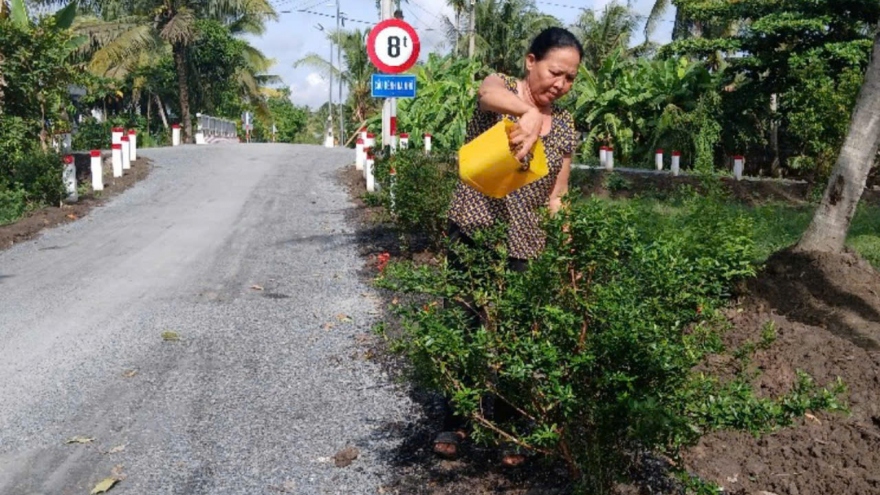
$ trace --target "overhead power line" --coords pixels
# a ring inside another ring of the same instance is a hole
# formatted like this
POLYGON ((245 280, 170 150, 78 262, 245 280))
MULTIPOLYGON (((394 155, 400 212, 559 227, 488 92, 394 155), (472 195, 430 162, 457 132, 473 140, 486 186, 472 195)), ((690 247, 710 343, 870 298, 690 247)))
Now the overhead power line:
POLYGON ((411 8, 408 8, 409 13, 417 22, 423 26, 425 30, 434 30, 433 26, 430 25, 425 22, 416 14, 414 10, 410 7, 411 8))
MULTIPOLYGON (((536 3, 563 8, 565 8, 582 11, 590 11, 597 14, 601 14, 604 9, 600 9, 590 8, 572 5, 553 2, 542 0, 536 0, 536 3)), ((641 19, 646 19, 650 16, 644 14, 640 14, 636 13, 634 17, 641 19)), ((658 19, 658 21, 663 22, 667 22, 674 23, 676 20, 664 19, 658 19)))
MULTIPOLYGON (((294 12, 306 13, 319 16, 331 18, 336 19, 336 14, 328 14, 309 10, 305 9, 298 9, 294 12)), ((345 21, 366 24, 370 25, 374 25, 377 23, 374 21, 366 21, 357 19, 353 19, 346 16, 340 16, 341 19, 345 21)), ((279 13, 293 13, 294 11, 290 10, 284 10, 279 13)))

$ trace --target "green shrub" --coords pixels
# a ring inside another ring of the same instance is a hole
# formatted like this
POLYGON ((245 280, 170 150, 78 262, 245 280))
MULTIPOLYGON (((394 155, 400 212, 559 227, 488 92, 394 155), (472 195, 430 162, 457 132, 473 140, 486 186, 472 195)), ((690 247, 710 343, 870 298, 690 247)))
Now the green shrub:
POLYGON ((72 136, 72 149, 78 151, 86 151, 94 149, 109 149, 111 142, 111 135, 113 127, 122 127, 127 131, 132 128, 138 130, 138 146, 142 148, 156 146, 157 139, 144 131, 147 127, 147 122, 144 117, 135 115, 119 115, 102 122, 90 117, 79 124, 72 136))
POLYGON ((62 177, 63 163, 61 157, 53 152, 43 152, 40 148, 39 136, 40 126, 38 122, 13 116, 3 116, 0 120, 0 223, 9 223, 19 218, 28 208, 48 204, 55 204, 62 199, 64 192, 62 177))
POLYGON ((612 193, 618 192, 618 191, 631 189, 632 185, 631 181, 619 173, 615 172, 611 172, 604 178, 604 185, 605 189, 612 193))
POLYGON ((100 122, 95 119, 90 119, 82 123, 78 124, 77 130, 72 134, 72 149, 79 151, 84 151, 96 149, 100 150, 109 148, 111 143, 111 135, 113 124, 107 121, 100 122))
POLYGON ((421 150, 402 150, 391 156, 377 158, 375 175, 381 189, 379 198, 400 232, 410 238, 424 238, 433 246, 437 247, 441 245, 446 227, 448 207, 458 180, 455 156, 451 154, 426 156, 421 150), (396 173, 393 179, 389 173, 392 167, 396 173))
MULTIPOLYGON (((6 164, 15 162, 37 149, 39 145, 40 126, 38 122, 14 116, 4 115, 0 117, 0 171, 5 170, 6 164)), ((9 179, 5 174, 0 174, 0 182, 9 179)))
POLYGON ((3 160, 0 164, 0 224, 5 224, 13 222, 22 216, 28 209, 50 204, 57 204, 64 196, 64 187, 62 179, 63 162, 60 155, 35 150, 16 159, 3 160))
POLYGON ((7 190, 0 187, 0 225, 4 225, 15 221, 21 217, 26 211, 26 203, 24 190, 16 189, 7 190))
POLYGON ((631 453, 650 448, 674 456, 681 447, 695 442, 703 433, 716 428, 739 428, 757 432, 786 424, 809 408, 836 407, 834 393, 818 390, 804 377, 792 393, 777 399, 758 399, 744 379, 725 381, 693 371, 708 354, 724 350, 712 320, 739 278, 753 276, 751 223, 716 200, 697 197, 684 200, 683 213, 661 221, 637 203, 580 202, 547 223, 547 248, 524 274, 508 272, 501 231, 486 231, 474 237, 484 250, 456 249, 468 272, 401 263, 388 265, 378 283, 384 288, 435 297, 437 303, 399 309, 407 333, 401 341, 420 380, 449 397, 457 412, 473 420, 475 440, 490 443, 510 440, 533 451, 564 459, 585 494, 609 493, 613 483, 625 478, 631 453), (482 398, 491 394, 518 410, 518 418, 501 419, 484 416, 482 398), (481 328, 469 329, 461 303, 484 308, 481 328))

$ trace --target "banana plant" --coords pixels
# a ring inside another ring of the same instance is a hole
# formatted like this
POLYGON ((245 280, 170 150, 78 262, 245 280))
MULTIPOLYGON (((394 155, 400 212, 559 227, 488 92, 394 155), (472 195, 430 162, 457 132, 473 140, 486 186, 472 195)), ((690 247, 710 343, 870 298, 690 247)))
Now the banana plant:
POLYGON ((582 66, 572 92, 575 96, 574 115, 578 127, 586 131, 587 136, 581 151, 586 156, 594 156, 598 146, 612 146, 621 162, 631 164, 649 160, 654 147, 668 143, 683 147, 680 139, 670 142, 679 130, 670 123, 682 121, 670 119, 670 115, 692 112, 696 109, 701 95, 712 89, 712 77, 702 65, 684 58, 661 60, 636 60, 626 57, 623 49, 618 49, 602 62, 598 70, 592 71, 582 66))

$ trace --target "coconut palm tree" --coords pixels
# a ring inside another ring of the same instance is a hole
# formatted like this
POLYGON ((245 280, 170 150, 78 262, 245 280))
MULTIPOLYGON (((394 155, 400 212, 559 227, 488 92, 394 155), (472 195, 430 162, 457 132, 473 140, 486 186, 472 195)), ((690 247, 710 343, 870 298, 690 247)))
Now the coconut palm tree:
POLYGON ((560 24, 559 20, 551 16, 538 12, 533 0, 483 0, 472 5, 475 24, 475 58, 493 70, 515 75, 523 71, 523 61, 532 39, 542 30, 548 27, 560 24))
POLYGON ((464 45, 461 43, 463 35, 467 34, 462 28, 463 16, 471 16, 471 11, 468 7, 473 3, 472 0, 447 0, 447 4, 453 9, 454 15, 454 21, 445 16, 443 19, 445 26, 447 38, 453 46, 453 53, 457 55, 461 55, 461 50, 464 45))
POLYGON ((294 63, 294 67, 307 66, 314 68, 323 75, 341 79, 348 90, 348 99, 353 119, 358 123, 368 118, 377 107, 375 102, 371 95, 370 81, 375 70, 369 59, 365 49, 365 41, 368 31, 355 30, 351 31, 332 31, 328 36, 333 42, 339 44, 341 48, 342 61, 339 67, 334 66, 326 59, 315 53, 309 53, 294 63))
POLYGON ((591 71, 598 71, 606 58, 619 49, 627 52, 632 35, 638 24, 638 17, 629 7, 616 3, 607 4, 598 18, 591 9, 584 11, 575 24, 573 30, 585 47, 590 48, 586 50, 583 63, 591 71))
MULTIPOLYGON (((94 53, 91 66, 96 71, 104 70, 106 75, 121 75, 133 69, 135 64, 144 62, 137 54, 144 52, 158 53, 163 49, 170 49, 176 70, 184 143, 192 140, 192 125, 189 98, 187 54, 187 47, 197 36, 196 21, 200 19, 215 20, 241 33, 261 32, 265 21, 276 18, 277 14, 267 0, 138 0, 122 2, 118 0, 92 0, 84 7, 96 14, 93 18, 85 20, 76 28, 90 37, 94 53)), ((249 83, 247 74, 242 74, 243 84, 249 83)))

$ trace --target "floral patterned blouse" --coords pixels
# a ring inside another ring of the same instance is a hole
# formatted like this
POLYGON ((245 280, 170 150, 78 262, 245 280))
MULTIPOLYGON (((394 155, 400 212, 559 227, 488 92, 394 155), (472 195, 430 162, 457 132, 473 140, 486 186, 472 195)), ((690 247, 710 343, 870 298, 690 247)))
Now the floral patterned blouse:
MULTIPOLYGON (((550 132, 542 137, 548 161, 548 175, 519 189, 500 199, 488 197, 459 180, 449 211, 449 219, 460 227, 465 234, 472 235, 479 229, 488 227, 500 220, 508 225, 508 251, 511 258, 530 259, 537 257, 545 246, 545 234, 540 226, 539 208, 546 206, 562 167, 563 158, 573 152, 579 140, 572 116, 568 111, 553 106, 550 132)), ((515 122, 517 117, 481 110, 478 106, 467 128, 466 142, 470 141, 496 124, 504 117, 515 122)), ((518 94, 517 79, 503 74, 496 74, 503 79, 509 91, 518 94)))

